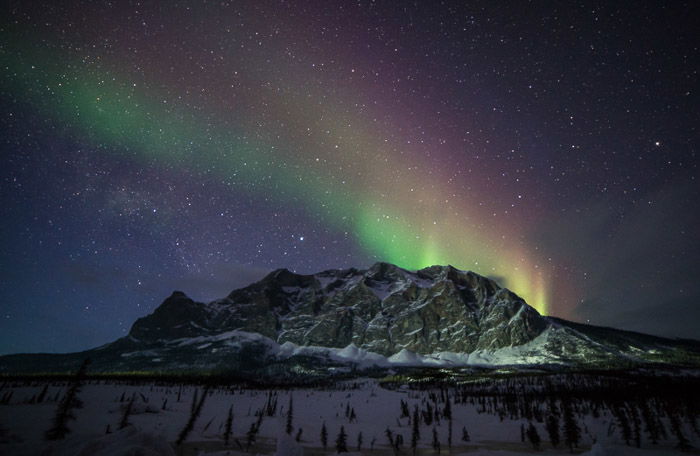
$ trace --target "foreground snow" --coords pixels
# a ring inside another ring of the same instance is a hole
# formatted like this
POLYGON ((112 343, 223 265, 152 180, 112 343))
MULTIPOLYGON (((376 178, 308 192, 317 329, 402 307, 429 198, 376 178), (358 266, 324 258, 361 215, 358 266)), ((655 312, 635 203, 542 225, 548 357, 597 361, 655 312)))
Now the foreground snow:
MULTIPOLYGON (((358 454, 372 453, 383 456, 393 454, 387 442, 386 430, 403 437, 404 444, 401 454, 410 454, 411 427, 408 417, 401 417, 401 401, 405 402, 409 410, 426 405, 430 394, 440 394, 440 390, 415 391, 404 388, 385 390, 372 380, 362 380, 325 390, 302 389, 288 390, 247 390, 232 386, 211 389, 207 395, 200 415, 185 442, 179 446, 174 445, 189 416, 195 393, 201 398, 204 389, 193 385, 167 385, 94 382, 84 386, 79 396, 85 403, 84 408, 75 411, 76 420, 67 424, 72 431, 66 441, 48 443, 44 439, 44 433, 49 427, 57 405, 54 401, 65 389, 65 384, 51 383, 46 393, 47 400, 38 403, 34 400, 44 387, 42 382, 30 386, 4 384, 0 396, 13 392, 8 405, 0 405, 0 426, 4 431, 4 437, 0 438, 0 455, 91 455, 98 456, 143 455, 149 456, 275 454, 281 456, 334 453, 334 442, 342 425, 347 433, 348 449, 358 454), (249 452, 244 452, 247 431, 258 419, 257 414, 272 399, 278 404, 274 413, 261 421, 259 433, 249 452), (232 435, 228 448, 222 444, 229 407, 233 409, 232 435), (118 430, 125 406, 133 398, 132 412, 126 428, 118 430), (294 400, 291 436, 284 433, 290 399, 294 400), (325 422, 328 433, 328 451, 323 451, 319 432, 325 422), (357 449, 360 433, 362 437, 361 453, 357 449)), ((521 442, 521 425, 527 426, 527 420, 502 418, 469 403, 452 403, 452 450, 448 453, 449 422, 444 418, 429 426, 420 426, 419 454, 434 454, 431 447, 433 426, 442 445, 442 454, 511 456, 531 453, 553 455, 571 453, 560 445, 556 450, 549 444, 543 423, 534 422, 542 439, 542 451, 535 452, 530 444, 521 442), (468 430, 470 441, 462 441, 462 428, 468 430)), ((577 452, 597 456, 637 455, 652 456, 677 453, 672 438, 653 445, 643 440, 642 449, 625 446, 614 431, 615 419, 603 412, 597 419, 587 415, 581 422, 582 440, 577 452)), ((698 446, 697 435, 687 429, 692 445, 698 446)))

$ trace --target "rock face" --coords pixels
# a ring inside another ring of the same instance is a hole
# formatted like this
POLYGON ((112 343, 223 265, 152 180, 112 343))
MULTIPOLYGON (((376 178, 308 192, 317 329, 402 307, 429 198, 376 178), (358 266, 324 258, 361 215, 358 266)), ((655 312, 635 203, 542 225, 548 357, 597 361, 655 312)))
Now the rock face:
POLYGON ((284 269, 274 271, 257 283, 234 291, 225 298, 206 304, 196 303, 180 292, 175 292, 152 314, 136 321, 130 332, 132 339, 152 343, 162 340, 203 336, 234 330, 259 333, 280 344, 291 342, 295 344, 342 348, 352 344, 360 348, 388 356, 405 349, 418 353, 432 353, 445 351, 468 353, 477 350, 489 350, 525 344, 538 336, 548 325, 547 320, 515 294, 484 277, 447 266, 434 266, 413 272, 385 263, 378 263, 366 270, 330 270, 312 275, 299 275, 284 269))
POLYGON ((75 370, 86 357, 92 359, 91 371, 107 373, 154 373, 187 374, 218 373, 251 381, 288 379, 293 382, 325 379, 334 372, 355 372, 359 369, 393 369, 399 366, 534 366, 615 367, 653 363, 700 366, 700 342, 665 339, 642 334, 575 323, 540 315, 515 294, 487 278, 447 266, 434 266, 413 272, 385 263, 378 263, 366 270, 330 270, 311 275, 296 274, 284 269, 274 271, 258 282, 234 291, 224 298, 210 303, 198 303, 177 290, 151 314, 136 321, 128 335, 109 344, 79 353, 59 354, 23 354, 0 356, 0 373, 68 373, 75 370))

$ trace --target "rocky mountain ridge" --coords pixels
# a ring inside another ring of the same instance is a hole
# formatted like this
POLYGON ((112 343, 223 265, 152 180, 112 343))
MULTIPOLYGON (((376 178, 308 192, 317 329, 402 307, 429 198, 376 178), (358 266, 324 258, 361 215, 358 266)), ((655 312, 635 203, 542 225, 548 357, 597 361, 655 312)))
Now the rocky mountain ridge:
POLYGON ((385 263, 378 263, 366 270, 331 270, 312 275, 296 274, 284 269, 274 271, 258 282, 233 292, 223 299, 207 304, 196 303, 180 292, 175 292, 152 314, 136 321, 130 332, 130 337, 149 342, 159 340, 212 334, 224 331, 239 330, 261 334, 280 344, 291 342, 295 344, 342 348, 350 344, 388 357, 404 348, 421 354, 443 351, 470 353, 475 350, 521 345, 533 339, 545 329, 547 322, 518 296, 487 278, 450 267, 435 266, 413 272, 385 263))
POLYGON ((411 272, 388 263, 377 263, 368 269, 335 269, 309 275, 297 274, 284 269, 273 271, 261 280, 210 303, 198 303, 177 290, 151 314, 137 320, 126 337, 86 352, 61 355, 12 355, 0 357, 0 372, 60 372, 70 363, 86 357, 93 358, 93 370, 105 372, 232 372, 273 377, 287 373, 324 375, 331 369, 408 366, 545 365, 573 366, 585 368, 651 363, 700 364, 700 342, 667 339, 635 333, 580 324, 541 315, 513 292, 480 275, 448 266, 434 266, 411 272))

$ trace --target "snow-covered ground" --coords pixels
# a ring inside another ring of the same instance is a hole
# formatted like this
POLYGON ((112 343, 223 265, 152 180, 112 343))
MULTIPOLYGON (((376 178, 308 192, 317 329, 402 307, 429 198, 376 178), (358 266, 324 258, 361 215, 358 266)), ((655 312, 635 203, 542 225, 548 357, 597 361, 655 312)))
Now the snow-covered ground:
MULTIPOLYGON (((357 454, 393 455, 387 435, 388 428, 394 440, 400 435, 403 441, 399 454, 411 455, 411 418, 402 415, 402 400, 412 416, 416 406, 421 410, 442 393, 438 390, 384 389, 374 380, 359 380, 328 389, 261 390, 241 389, 235 386, 210 388, 192 431, 180 446, 174 444, 189 419, 195 393, 201 398, 205 389, 196 385, 148 384, 133 385, 113 382, 92 382, 83 386, 78 395, 85 407, 74 410, 76 420, 68 422, 71 432, 64 441, 47 442, 44 437, 57 408, 57 400, 66 390, 66 383, 51 382, 41 404, 36 401, 46 383, 37 382, 29 386, 20 382, 0 384, 0 399, 10 398, 0 408, 0 454, 5 455, 221 455, 255 454, 312 455, 335 453, 335 441, 342 425, 347 435, 348 450, 357 454), (259 419, 256 413, 277 402, 273 416, 263 416, 256 441, 246 454, 246 434, 259 419), (233 407, 232 433, 229 446, 223 445, 228 411, 233 407), (128 427, 118 430, 124 409, 134 397, 128 427), (290 398, 293 402, 291 437, 285 434, 290 398), (321 441, 321 429, 325 422, 329 447, 324 451, 321 441), (358 439, 361 434, 362 442, 358 452, 358 439)), ((437 454, 433 447, 433 428, 441 447, 441 454, 510 456, 532 453, 553 455, 570 453, 563 443, 553 449, 543 423, 532 421, 542 440, 540 451, 535 451, 529 441, 521 442, 521 426, 528 427, 528 420, 501 418, 486 406, 450 400, 452 415, 452 447, 448 448, 450 421, 442 417, 428 426, 421 422, 418 455, 437 454), (464 428, 470 436, 469 441, 462 441, 464 428)), ((587 416, 578 418, 582 436, 577 452, 599 456, 628 455, 651 456, 676 454, 676 441, 671 432, 655 446, 643 435, 640 449, 626 446, 609 411, 601 410, 597 418, 587 416)), ((684 433, 694 447, 700 446, 700 440, 690 425, 684 422, 684 433)), ((446 388, 447 397, 454 398, 446 388)), ((439 408, 446 404, 438 400, 439 408)))

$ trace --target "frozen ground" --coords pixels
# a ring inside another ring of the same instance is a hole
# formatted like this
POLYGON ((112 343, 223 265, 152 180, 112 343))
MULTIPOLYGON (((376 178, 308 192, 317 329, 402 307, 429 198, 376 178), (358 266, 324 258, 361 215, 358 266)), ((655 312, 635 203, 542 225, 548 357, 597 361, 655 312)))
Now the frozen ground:
MULTIPOLYGON (((441 447, 441 454, 506 456, 528 454, 571 454, 562 442, 556 449, 550 444, 544 423, 531 420, 542 440, 541 450, 536 451, 528 441, 521 442, 521 426, 528 426, 527 420, 499 416, 488 404, 455 403, 449 389, 442 393, 438 390, 383 389, 374 379, 337 385, 334 389, 255 390, 232 387, 210 388, 192 431, 181 445, 174 444, 189 418, 195 391, 200 399, 204 390, 200 385, 138 384, 94 381, 83 386, 79 394, 85 406, 74 411, 76 420, 68 422, 71 432, 65 441, 47 442, 43 436, 50 426, 60 398, 68 388, 65 382, 51 382, 41 403, 36 403, 46 383, 7 382, 1 385, 0 398, 7 402, 0 405, 0 454, 5 455, 235 455, 244 454, 315 455, 335 453, 335 440, 342 425, 346 429, 349 454, 394 455, 386 434, 388 428, 395 440, 400 434, 404 442, 398 454, 411 455, 411 418, 402 416, 402 400, 412 415, 416 405, 421 411, 436 398, 449 397, 452 414, 452 447, 448 447, 450 421, 443 417, 428 426, 421 422, 417 455, 438 454, 433 448, 433 427, 441 447), (255 443, 245 452, 247 431, 260 419, 255 415, 263 409, 263 416, 255 443), (224 445, 223 435, 230 406, 233 410, 232 435, 228 446, 224 445), (294 398, 291 438, 285 433, 290 398, 294 398), (128 427, 118 430, 125 407, 133 399, 128 427), (320 438, 323 422, 328 432, 328 448, 324 451, 320 438), (469 442, 462 440, 464 427, 470 436, 469 442), (361 450, 357 449, 360 432, 362 436, 361 450), (298 444, 294 440, 301 430, 298 444)), ((625 445, 614 417, 606 410, 599 410, 599 417, 577 416, 582 439, 575 452, 601 456, 626 455, 653 456, 679 453, 672 433, 654 445, 643 434, 640 449, 625 445)), ((683 423, 683 431, 693 447, 700 446, 698 435, 691 425, 683 423)), ((438 400, 435 404, 442 410, 446 402, 438 400)))

